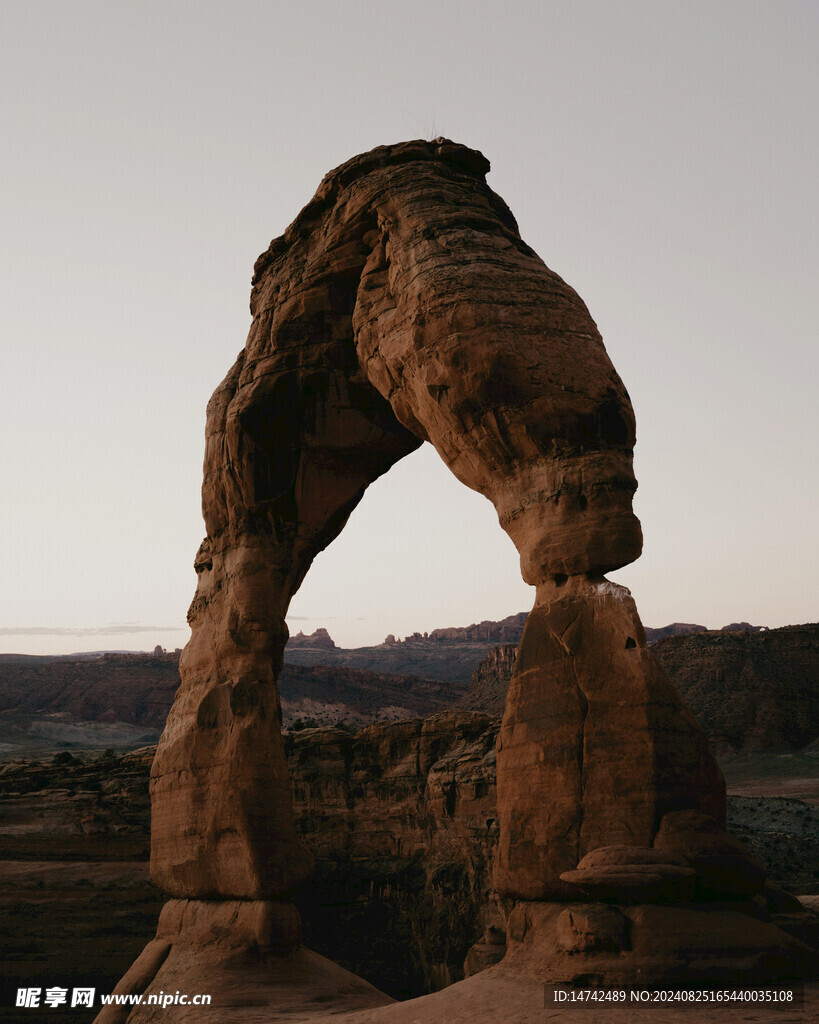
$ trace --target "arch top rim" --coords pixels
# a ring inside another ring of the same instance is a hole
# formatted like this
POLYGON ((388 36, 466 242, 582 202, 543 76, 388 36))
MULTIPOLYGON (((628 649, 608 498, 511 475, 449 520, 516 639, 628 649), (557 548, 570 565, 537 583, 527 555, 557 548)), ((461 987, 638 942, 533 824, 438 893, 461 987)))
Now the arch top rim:
POLYGON ((419 139, 379 146, 350 158, 324 175, 313 197, 280 236, 273 239, 267 249, 256 259, 251 286, 256 285, 271 263, 282 254, 312 221, 333 203, 340 190, 372 172, 384 168, 412 162, 445 163, 469 174, 482 182, 491 169, 490 161, 481 151, 443 137, 430 140, 419 139))

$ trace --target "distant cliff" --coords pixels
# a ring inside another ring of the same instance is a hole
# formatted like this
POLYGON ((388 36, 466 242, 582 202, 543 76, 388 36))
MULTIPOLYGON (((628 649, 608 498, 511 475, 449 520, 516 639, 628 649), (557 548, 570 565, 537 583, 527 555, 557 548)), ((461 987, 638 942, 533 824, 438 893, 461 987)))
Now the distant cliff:
MULTIPOLYGON (((708 632, 707 627, 702 625, 675 622, 663 627, 655 628, 645 627, 645 632, 647 643, 652 645, 671 636, 679 636, 694 633, 708 632)), ((767 630, 766 626, 754 626, 747 622, 732 623, 723 627, 720 632, 755 632, 767 630)))
POLYGON ((435 629, 429 635, 430 640, 483 640, 498 643, 519 643, 528 613, 520 612, 497 622, 489 621, 484 621, 465 627, 454 627, 435 629))
POLYGON ((297 649, 304 649, 320 651, 325 650, 337 650, 338 648, 328 632, 325 628, 318 628, 311 634, 305 634, 302 630, 288 639, 288 646, 291 651, 297 649))
POLYGON ((162 729, 179 683, 177 654, 105 654, 95 658, 72 658, 28 657, 24 661, 0 660, 0 713, 22 715, 65 715, 76 721, 97 722, 125 722, 148 728, 162 729))
POLYGON ((655 628, 645 627, 646 640, 649 645, 653 645, 657 642, 670 636, 685 635, 685 634, 706 632, 708 627, 701 625, 675 622, 663 627, 655 628))
POLYGON ((286 664, 279 680, 279 687, 284 725, 288 726, 296 722, 307 722, 316 726, 342 724, 357 727, 376 720, 393 720, 428 716, 451 706, 465 688, 460 685, 410 676, 348 668, 341 666, 311 665, 286 664))
POLYGON ((416 633, 402 641, 389 636, 384 643, 370 647, 351 649, 323 646, 313 646, 304 641, 292 646, 289 642, 284 653, 285 665, 326 665, 423 678, 464 685, 468 684, 474 669, 481 659, 497 645, 497 640, 431 638, 416 633))
POLYGON ((518 643, 527 617, 527 612, 520 612, 499 621, 484 621, 467 626, 439 628, 427 633, 416 632, 401 640, 390 634, 382 644, 357 649, 341 649, 336 646, 324 629, 309 636, 299 633, 289 641, 285 651, 285 662, 292 664, 322 664, 415 676, 466 685, 479 661, 499 643, 518 643))
MULTIPOLYGON (((479 662, 499 645, 511 644, 516 647, 520 641, 528 612, 519 612, 498 621, 487 620, 467 626, 438 628, 426 633, 415 632, 402 639, 390 634, 382 644, 352 649, 339 648, 324 628, 309 635, 300 632, 290 639, 285 650, 285 663, 335 665, 467 684, 479 662)), ((667 637, 707 631, 705 626, 686 623, 673 623, 663 627, 645 629, 647 641, 651 646, 667 637)), ((734 623, 724 629, 755 631, 765 629, 746 623, 734 623)))
MULTIPOLYGON (((0 662, 0 756, 44 756, 48 750, 134 747, 157 741, 179 685, 178 654, 110 654, 92 659, 33 658, 0 662)), ((336 666, 286 664, 278 681, 284 724, 328 725, 341 723, 357 727, 372 721, 424 717, 451 706, 466 689, 463 685, 409 675, 336 666)), ((335 646, 329 636, 325 651, 333 652, 335 646)))
MULTIPOLYGON (((368 726, 357 733, 338 728, 297 730, 285 734, 285 749, 291 778, 297 826, 317 861, 313 877, 298 895, 307 946, 355 971, 399 999, 434 990, 462 977, 465 955, 486 928, 492 859, 498 836, 495 783, 495 720, 484 714, 445 712, 434 717, 368 726)), ((147 859, 150 833, 149 775, 153 747, 83 763, 64 753, 45 761, 12 761, 0 766, 0 861, 103 861, 147 859)), ((145 921, 152 935, 156 920, 145 921)))
POLYGON ((775 748, 802 748, 819 738, 819 623, 761 631, 711 632, 666 638, 652 649, 668 672, 685 701, 698 717, 718 753, 775 748))
POLYGON ((495 741, 497 722, 484 714, 445 712, 428 719, 369 726, 355 734, 336 729, 294 731, 285 736, 285 750, 291 777, 297 825, 317 861, 313 877, 297 899, 304 921, 305 943, 398 998, 421 994, 462 978, 465 955, 488 925, 491 867, 498 835, 495 778, 495 741))
POLYGON ((499 717, 503 715, 508 684, 513 672, 518 648, 518 643, 502 644, 490 651, 473 672, 469 689, 458 702, 458 707, 462 709, 478 709, 499 717))

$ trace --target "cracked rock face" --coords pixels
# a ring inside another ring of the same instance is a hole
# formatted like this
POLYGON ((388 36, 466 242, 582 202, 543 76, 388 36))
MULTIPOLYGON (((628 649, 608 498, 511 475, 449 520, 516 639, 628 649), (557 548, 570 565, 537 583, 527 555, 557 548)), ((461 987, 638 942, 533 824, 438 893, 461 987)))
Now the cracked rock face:
MULTIPOLYGON (((691 808, 710 816, 716 828, 725 824, 725 785, 720 771, 709 751, 704 734, 645 645, 644 631, 629 591, 606 581, 577 577, 559 585, 541 584, 521 641, 498 741, 498 807, 501 830, 494 884, 503 895, 537 899, 572 896, 566 877, 589 851, 608 846, 651 847, 664 813, 691 808)), ((683 828, 664 849, 674 851, 683 843, 683 828)))
POLYGON ((634 418, 630 403, 584 302, 521 239, 512 213, 484 181, 489 164, 480 154, 442 139, 378 148, 327 174, 310 204, 257 261, 251 296, 252 323, 245 347, 208 404, 203 494, 207 535, 196 557, 198 587, 188 615, 193 634, 180 662, 181 683, 152 771, 152 871, 155 882, 176 898, 282 900, 310 873, 311 863, 294 829, 276 682, 288 633, 283 618, 314 557, 338 535, 369 484, 425 441, 431 442, 457 478, 493 502, 501 525, 518 548, 523 578, 538 589, 509 693, 498 758, 501 839, 496 880, 504 894, 531 898, 561 890, 560 876, 596 845, 650 845, 663 812, 693 808, 718 820, 724 815, 722 782, 696 726, 646 649, 638 616, 627 592, 606 582, 602 574, 633 561, 641 551, 640 526, 632 511, 634 418))

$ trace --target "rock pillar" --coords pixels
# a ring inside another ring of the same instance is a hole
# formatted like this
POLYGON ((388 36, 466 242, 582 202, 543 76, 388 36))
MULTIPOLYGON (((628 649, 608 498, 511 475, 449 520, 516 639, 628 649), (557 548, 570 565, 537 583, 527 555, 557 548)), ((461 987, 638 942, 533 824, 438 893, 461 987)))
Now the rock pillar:
POLYGON ((563 582, 542 582, 524 630, 498 741, 498 800, 501 834, 495 873, 496 886, 503 895, 531 899, 564 898, 574 890, 559 877, 574 868, 589 851, 610 846, 651 847, 665 813, 695 808, 725 825, 725 785, 700 728, 645 645, 644 631, 629 591, 602 578, 575 576, 563 582))

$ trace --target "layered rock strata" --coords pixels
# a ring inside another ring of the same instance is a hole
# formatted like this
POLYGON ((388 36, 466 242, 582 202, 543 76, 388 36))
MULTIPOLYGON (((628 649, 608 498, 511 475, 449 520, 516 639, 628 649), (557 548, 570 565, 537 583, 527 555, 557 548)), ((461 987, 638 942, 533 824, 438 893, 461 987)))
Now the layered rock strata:
POLYGON ((479 713, 443 712, 430 719, 371 725, 354 734, 341 729, 292 732, 285 736, 285 750, 293 784, 297 826, 317 861, 313 877, 296 899, 303 916, 305 943, 363 976, 392 995, 404 998, 441 988, 462 978, 466 954, 492 921, 491 869, 498 837, 495 777, 495 744, 497 721, 479 713))
POLYGON ((658 643, 654 651, 689 705, 696 708, 698 716, 718 753, 727 755, 744 750, 759 751, 767 748, 798 749, 814 742, 819 733, 819 624, 814 623, 764 630, 723 630, 667 638, 658 643))
MULTIPOLYGON (((152 874, 166 893, 195 904, 196 933, 209 948, 227 920, 219 901, 264 903, 249 915, 270 922, 255 947, 270 955, 298 942, 298 931, 282 907, 311 870, 311 859, 296 833, 281 735, 277 680, 287 635, 284 615, 315 556, 337 536, 368 485, 425 440, 431 443, 457 478, 489 499, 518 551, 523 579, 537 588, 536 604, 524 630, 498 746, 499 849, 494 880, 503 897, 528 900, 567 896, 572 886, 562 878, 589 850, 614 844, 651 846, 666 814, 692 810, 720 824, 724 818, 724 784, 699 731, 647 650, 639 618, 627 592, 606 582, 604 573, 632 562, 641 552, 640 526, 632 511, 634 418, 627 393, 610 362, 584 302, 521 240, 512 213, 484 182, 489 163, 481 154, 445 140, 382 147, 350 161, 326 176, 313 200, 255 264, 248 343, 209 403, 202 505, 208 534, 195 559, 199 582, 189 615, 193 635, 179 662, 182 683, 159 745, 152 773, 152 874)), ((159 972, 165 984, 184 968, 189 941, 177 940, 159 972)))

